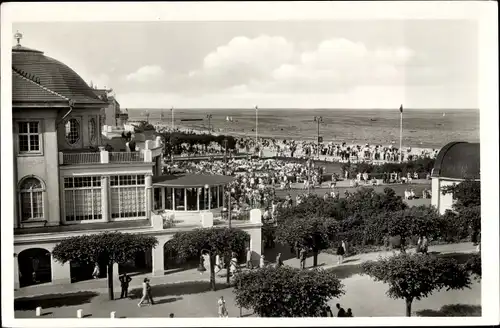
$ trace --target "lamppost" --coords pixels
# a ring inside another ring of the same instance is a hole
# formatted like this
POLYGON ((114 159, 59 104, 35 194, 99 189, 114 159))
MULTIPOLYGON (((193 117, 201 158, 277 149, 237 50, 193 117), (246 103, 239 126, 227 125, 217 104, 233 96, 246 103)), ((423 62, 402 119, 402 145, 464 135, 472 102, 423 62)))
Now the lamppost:
POLYGON ((208 196, 209 186, 210 185, 206 184, 204 186, 205 191, 204 189, 204 209, 207 210, 208 210, 208 196))
POLYGON ((172 105, 171 110, 171 123, 172 131, 174 131, 174 108, 172 105))
POLYGON ((317 157, 319 160, 319 154, 320 150, 319 149, 320 137, 320 133, 319 129, 320 127, 320 123, 324 122, 323 121, 323 118, 320 116, 316 117, 315 115, 314 120, 316 123, 317 121, 317 157))
POLYGON ((209 132, 213 131, 211 129, 211 125, 210 125, 212 117, 212 114, 207 114, 209 115, 206 115, 207 120, 208 118, 208 130, 209 132))
MULTIPOLYGON (((231 227, 231 190, 227 190, 226 195, 228 202, 227 206, 228 210, 228 224, 230 229, 231 227)), ((225 149, 224 154, 224 165, 225 163, 224 175, 228 175, 227 159, 227 155, 228 139, 224 137, 223 141, 225 149)))
POLYGON ((256 119, 255 136, 255 147, 259 146, 258 145, 258 106, 255 106, 256 119))

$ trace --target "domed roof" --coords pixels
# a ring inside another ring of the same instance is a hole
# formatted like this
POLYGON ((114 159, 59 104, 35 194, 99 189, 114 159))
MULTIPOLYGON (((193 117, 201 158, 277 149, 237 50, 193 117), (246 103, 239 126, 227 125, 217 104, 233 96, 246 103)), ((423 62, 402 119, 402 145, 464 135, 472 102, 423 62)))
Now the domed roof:
POLYGON ((68 66, 52 58, 45 56, 42 51, 35 50, 24 47, 18 44, 12 48, 13 92, 13 102, 33 102, 54 101, 58 100, 67 102, 71 101, 77 104, 95 104, 104 105, 107 103, 102 101, 80 76, 68 66))
POLYGON ((435 162, 432 177, 443 177, 455 179, 462 179, 466 178, 475 179, 480 179, 480 143, 452 142, 443 147, 438 154, 435 162))

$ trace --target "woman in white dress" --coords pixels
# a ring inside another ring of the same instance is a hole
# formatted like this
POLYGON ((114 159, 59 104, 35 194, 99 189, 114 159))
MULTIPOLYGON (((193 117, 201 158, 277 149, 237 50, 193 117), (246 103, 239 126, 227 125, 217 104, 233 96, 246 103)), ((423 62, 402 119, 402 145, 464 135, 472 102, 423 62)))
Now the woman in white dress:
POLYGON ((226 307, 226 303, 223 297, 224 296, 221 296, 218 301, 218 313, 219 317, 228 317, 228 312, 226 307))

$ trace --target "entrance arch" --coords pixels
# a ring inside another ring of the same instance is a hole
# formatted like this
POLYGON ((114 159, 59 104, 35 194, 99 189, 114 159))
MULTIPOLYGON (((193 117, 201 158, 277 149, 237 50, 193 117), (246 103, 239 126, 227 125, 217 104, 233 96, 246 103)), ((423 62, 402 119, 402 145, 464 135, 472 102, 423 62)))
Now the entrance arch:
POLYGON ((147 273, 152 273, 152 249, 148 249, 147 251, 138 251, 133 258, 131 258, 128 262, 123 264, 119 264, 119 274, 125 273, 134 275, 138 274, 147 273))
POLYGON ((31 248, 21 251, 18 256, 19 274, 19 279, 20 287, 25 287, 28 286, 52 282, 51 254, 47 249, 41 248, 31 248))

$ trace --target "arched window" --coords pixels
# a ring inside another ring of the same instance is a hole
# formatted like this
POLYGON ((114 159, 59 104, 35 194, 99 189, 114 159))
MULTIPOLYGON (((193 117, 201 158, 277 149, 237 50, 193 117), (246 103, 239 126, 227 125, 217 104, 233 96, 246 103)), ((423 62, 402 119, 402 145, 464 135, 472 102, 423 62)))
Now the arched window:
POLYGON ((96 136, 97 136, 96 132, 97 128, 96 126, 96 122, 95 118, 91 118, 89 121, 89 136, 91 144, 95 144, 96 140, 96 136))
POLYGON ((42 184, 40 180, 33 177, 31 177, 24 180, 20 186, 21 218, 22 222, 23 221, 34 219, 42 219, 44 215, 43 195, 44 189, 42 184))
POLYGON ((70 119, 66 122, 65 127, 65 134, 67 142, 71 145, 75 144, 79 141, 80 137, 80 125, 77 119, 70 119))

